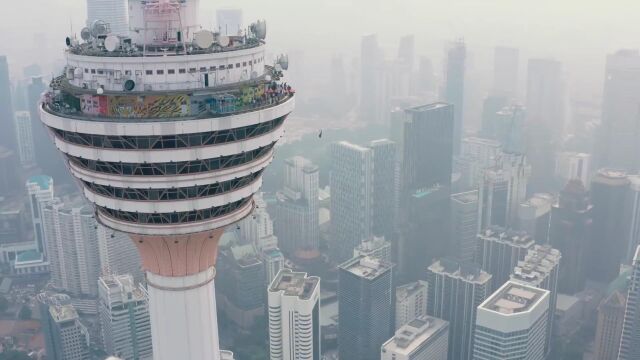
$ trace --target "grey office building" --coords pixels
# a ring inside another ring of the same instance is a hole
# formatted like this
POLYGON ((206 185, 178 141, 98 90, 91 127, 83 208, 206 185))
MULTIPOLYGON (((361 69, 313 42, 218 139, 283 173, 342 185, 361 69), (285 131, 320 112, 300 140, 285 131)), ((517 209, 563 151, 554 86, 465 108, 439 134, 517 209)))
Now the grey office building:
POLYGON ((395 294, 395 289, 393 277, 393 265, 370 257, 360 256, 351 259, 340 265, 338 278, 339 282, 338 294, 339 308, 338 351, 340 359, 359 360, 379 359, 381 346, 394 334, 395 294))
POLYGON ((433 263, 427 270, 427 278, 429 285, 429 298, 427 314, 450 322, 448 360, 473 360, 473 347, 477 308, 491 293, 491 275, 481 270, 479 266, 467 263, 462 264, 452 259, 445 258, 433 263))

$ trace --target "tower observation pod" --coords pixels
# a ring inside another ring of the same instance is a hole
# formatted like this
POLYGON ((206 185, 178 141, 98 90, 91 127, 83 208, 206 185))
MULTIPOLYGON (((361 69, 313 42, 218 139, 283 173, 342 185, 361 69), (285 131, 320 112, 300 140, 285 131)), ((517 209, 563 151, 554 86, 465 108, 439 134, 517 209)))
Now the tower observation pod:
POLYGON ((251 24, 242 35, 228 36, 197 27, 198 0, 130 0, 130 36, 110 34, 108 22, 97 20, 81 32, 81 40, 66 38, 66 71, 53 80, 41 103, 41 118, 87 199, 94 205, 96 219, 108 228, 129 234, 138 249, 148 280, 154 359, 220 360, 214 288, 218 242, 225 228, 248 216, 254 208, 253 196, 262 185, 262 173, 272 160, 275 146, 284 133, 283 123, 294 108, 294 90, 283 80, 283 72, 288 66, 288 59, 282 55, 275 63, 267 64, 265 57, 266 23, 262 21, 251 24))

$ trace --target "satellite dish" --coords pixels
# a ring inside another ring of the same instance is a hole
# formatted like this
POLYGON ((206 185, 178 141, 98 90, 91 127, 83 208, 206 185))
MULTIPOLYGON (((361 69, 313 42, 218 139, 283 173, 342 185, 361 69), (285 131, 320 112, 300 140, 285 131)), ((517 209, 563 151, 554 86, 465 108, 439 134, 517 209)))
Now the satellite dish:
POLYGON ((102 87, 98 87, 97 90, 97 94, 100 95, 104 93, 104 89, 102 87))
POLYGON ((74 69, 74 78, 82 78, 82 69, 78 68, 74 69))
POLYGON ((278 62, 278 64, 281 66, 282 70, 288 70, 289 64, 288 55, 284 54, 283 54, 279 57, 278 62))
POLYGON ((262 20, 258 20, 256 23, 252 24, 252 30, 257 38, 263 41, 266 37, 267 31, 266 25, 266 21, 262 20))
POLYGON ((112 52, 116 50, 120 45, 120 40, 117 36, 113 35, 108 35, 105 40, 104 45, 107 51, 112 52))
POLYGON ((220 46, 225 47, 229 46, 230 42, 230 38, 227 36, 226 36, 223 35, 218 38, 218 42, 220 46))
POLYGON ((212 32, 205 30, 201 30, 203 31, 199 31, 194 34, 194 42, 199 48, 204 49, 208 48, 213 44, 214 40, 214 36, 212 32))
POLYGON ((102 36, 103 35, 107 35, 109 31, 109 27, 107 23, 101 20, 96 20, 92 23, 91 28, 91 35, 94 37, 102 36))
POLYGON ((71 39, 70 37, 66 37, 65 42, 68 48, 69 47, 72 45, 71 39))
POLYGON ((80 35, 82 39, 86 41, 90 40, 92 36, 91 34, 91 30, 87 27, 86 27, 82 29, 80 35))
POLYGON ((124 90, 129 91, 133 91, 136 85, 134 80, 128 79, 130 80, 126 80, 123 87, 124 87, 124 90))

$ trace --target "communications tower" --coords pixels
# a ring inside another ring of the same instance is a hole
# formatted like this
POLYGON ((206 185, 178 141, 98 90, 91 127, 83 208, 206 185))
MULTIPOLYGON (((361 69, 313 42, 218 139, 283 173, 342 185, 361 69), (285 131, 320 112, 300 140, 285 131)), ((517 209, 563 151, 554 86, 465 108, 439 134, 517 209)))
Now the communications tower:
POLYGON ((197 23, 199 0, 129 0, 130 35, 112 34, 108 22, 97 20, 81 32, 81 39, 67 38, 65 73, 53 80, 41 104, 41 118, 87 199, 94 205, 96 219, 108 228, 129 234, 139 251, 147 277, 149 295, 154 359, 220 359, 214 283, 218 242, 225 228, 248 216, 254 208, 253 196, 262 185, 262 173, 272 160, 275 145, 284 133, 283 122, 294 108, 294 91, 281 79, 289 61, 284 54, 269 64, 265 56, 266 25, 264 21, 255 22, 240 35, 230 36, 202 29, 197 23))

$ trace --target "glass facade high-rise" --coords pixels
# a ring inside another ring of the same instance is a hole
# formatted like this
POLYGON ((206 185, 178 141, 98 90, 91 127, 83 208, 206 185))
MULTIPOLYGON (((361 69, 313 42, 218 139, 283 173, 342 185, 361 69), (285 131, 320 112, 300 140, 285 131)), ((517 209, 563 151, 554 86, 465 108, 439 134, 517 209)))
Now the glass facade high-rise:
POLYGON ((338 353, 340 359, 361 360, 379 359, 381 345, 388 340, 394 333, 394 316, 395 294, 393 266, 389 263, 365 256, 359 256, 345 262, 339 266, 338 285, 339 318, 338 339, 338 353))
POLYGON ((361 242, 369 238, 371 234, 373 187, 373 153, 371 149, 342 141, 331 145, 331 175, 330 179, 331 197, 331 250, 334 260, 339 263, 351 258, 354 248, 361 242))
POLYGON ((602 124, 598 131, 595 157, 597 167, 608 167, 626 170, 637 170, 640 165, 640 108, 640 52, 636 50, 620 50, 607 56, 606 62, 604 84, 602 108, 602 124))
POLYGON ((607 283, 618 277, 620 270, 620 265, 626 257, 627 244, 625 235, 626 231, 625 200, 628 194, 629 181, 625 172, 611 169, 601 169, 592 179, 590 190, 593 207, 592 214, 593 223, 592 223, 590 240, 587 253, 587 275, 590 280, 607 283))
POLYGON ((448 103, 453 105, 454 116, 452 149, 454 154, 459 154, 460 150, 461 140, 463 136, 464 128, 464 111, 465 105, 464 101, 465 83, 465 65, 467 54, 466 46, 463 40, 458 40, 452 44, 447 51, 445 81, 445 89, 444 100, 448 103))
POLYGON ((0 56, 0 128, 3 128, 0 132, 0 147, 4 147, 10 150, 14 151, 18 150, 15 133, 13 106, 12 102, 11 85, 9 75, 9 68, 6 56, 0 56))
POLYGON ((632 267, 631 281, 629 287, 626 303, 626 307, 619 351, 618 360, 632 360, 640 358, 640 246, 635 251, 632 267))
POLYGON ((469 360, 473 359, 474 338, 477 308, 491 293, 492 276, 481 269, 476 265, 469 263, 460 263, 452 259, 443 258, 430 265, 427 270, 427 278, 429 292, 427 314, 450 322, 448 360, 469 360))

